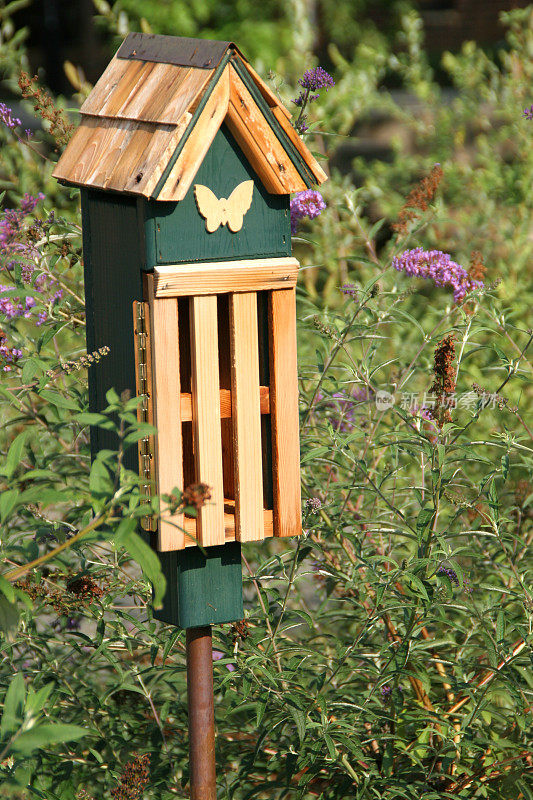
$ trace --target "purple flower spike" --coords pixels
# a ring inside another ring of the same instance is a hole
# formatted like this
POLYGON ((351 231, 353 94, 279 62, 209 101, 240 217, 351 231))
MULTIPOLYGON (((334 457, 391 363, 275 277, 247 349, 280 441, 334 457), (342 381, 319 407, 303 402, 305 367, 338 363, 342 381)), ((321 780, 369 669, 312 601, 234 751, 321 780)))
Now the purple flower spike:
POLYGON ((314 92, 322 88, 328 89, 336 84, 333 79, 322 67, 317 67, 313 69, 306 70, 303 76, 299 81, 299 84, 305 89, 314 92))
POLYGON ((20 119, 12 116, 13 114, 12 110, 4 103, 0 103, 0 121, 7 127, 12 130, 16 127, 22 124, 20 119))
POLYGON ((393 259, 392 266, 399 271, 403 271, 410 276, 415 276, 431 280, 438 286, 449 286, 453 288, 454 300, 457 303, 463 300, 466 294, 472 290, 483 286, 482 281, 472 280, 465 269, 451 259, 450 255, 437 250, 425 251, 419 247, 405 252, 393 259))
POLYGON ((529 108, 525 108, 523 112, 523 115, 526 119, 533 120, 533 106, 532 104, 529 108))
POLYGON ((306 190, 296 194, 290 201, 291 227, 291 233, 295 234, 297 230, 299 221, 306 216, 310 219, 315 218, 327 207, 320 192, 313 190, 306 190))

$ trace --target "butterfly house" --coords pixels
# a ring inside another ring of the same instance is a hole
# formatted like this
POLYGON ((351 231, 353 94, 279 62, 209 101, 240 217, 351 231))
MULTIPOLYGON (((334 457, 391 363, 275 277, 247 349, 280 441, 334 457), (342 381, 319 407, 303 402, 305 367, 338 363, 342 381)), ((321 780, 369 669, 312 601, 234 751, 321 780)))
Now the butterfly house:
MULTIPOLYGON (((139 417, 157 427, 157 435, 140 441, 138 453, 126 452, 126 467, 139 470, 147 493, 169 494, 174 489, 202 483, 210 488, 210 498, 194 516, 165 513, 143 521, 167 574, 168 590, 161 618, 186 627, 242 617, 240 542, 299 535, 301 528, 295 287, 299 263, 291 256, 289 195, 325 181, 325 174, 291 124, 290 114, 233 43, 129 33, 82 107, 80 123, 53 174, 59 181, 81 188, 88 352, 107 345, 111 353, 90 371, 90 407, 94 412, 105 407, 108 388, 142 395, 139 417)), ((91 433, 92 452, 118 446, 111 433, 95 428, 91 433)))

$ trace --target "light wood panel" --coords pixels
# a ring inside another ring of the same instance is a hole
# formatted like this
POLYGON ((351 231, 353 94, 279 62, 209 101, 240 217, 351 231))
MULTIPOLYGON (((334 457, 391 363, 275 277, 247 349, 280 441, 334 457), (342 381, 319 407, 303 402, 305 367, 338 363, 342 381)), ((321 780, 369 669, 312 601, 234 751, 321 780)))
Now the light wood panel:
POLYGON ((225 67, 217 83, 208 99, 189 136, 183 150, 177 159, 157 199, 161 201, 179 201, 184 198, 205 155, 226 115, 229 101, 229 67, 225 67))
MULTIPOLYGON (((232 418, 232 402, 231 391, 227 389, 220 389, 220 411, 221 419, 232 418)), ((192 397, 190 393, 185 393, 182 391, 180 396, 181 418, 182 422, 187 422, 192 420, 192 397)), ((260 411, 261 415, 266 415, 270 413, 270 391, 268 386, 259 386, 260 404, 260 411)))
POLYGON ((58 163, 53 174, 55 178, 83 185, 149 195, 157 183, 168 160, 178 144, 190 119, 189 115, 185 115, 179 126, 162 125, 158 126, 139 122, 93 117, 85 117, 58 163))
POLYGON ((247 61, 239 54, 237 57, 242 65, 250 74, 253 80, 270 107, 278 109, 287 119, 290 119, 292 115, 277 96, 270 88, 267 83, 263 80, 249 62, 247 61))
POLYGON ((168 64, 119 59, 115 57, 110 63, 82 107, 81 114, 162 123, 178 124, 183 114, 203 91, 213 72, 212 70, 184 67, 168 64))
MULTIPOLYGON (((289 193, 306 189, 306 185, 261 111, 257 106, 250 93, 234 68, 230 66, 230 78, 231 84, 230 101, 231 107, 230 114, 239 116, 247 129, 252 133, 252 137, 247 136, 245 145, 249 155, 251 165, 255 170, 264 169, 265 161, 280 181, 283 189, 282 193, 289 193)), ((243 141, 239 141, 244 132, 242 128, 235 134, 244 151, 243 141)), ((228 117, 228 123, 231 130, 231 122, 228 117)))
POLYGON ((204 546, 223 544, 225 540, 224 531, 224 507, 219 382, 217 315, 217 300, 215 296, 199 297, 190 298, 191 350, 191 392, 193 400, 194 451, 197 479, 211 487, 211 500, 199 510, 198 521, 199 542, 204 546))
POLYGON ((155 268, 155 292, 157 297, 184 296, 196 294, 214 294, 230 292, 246 292, 295 287, 297 278, 299 263, 295 258, 290 257, 282 258, 250 259, 235 261, 225 261, 161 266, 155 268))
POLYGON ((125 166, 125 174, 120 176, 115 182, 126 192, 140 193, 149 197, 153 192, 167 164, 180 141, 191 119, 192 114, 185 112, 176 126, 169 132, 166 126, 151 127, 152 133, 151 138, 143 148, 139 147, 136 141, 128 154, 128 159, 124 158, 117 166, 117 172, 125 166))
POLYGON ((303 140, 280 108, 273 108, 272 112, 282 127, 289 139, 298 151, 315 177, 317 184, 321 184, 328 179, 328 176, 310 151, 303 140))
MULTIPOLYGON (((235 541, 236 537, 235 529, 236 530, 234 509, 227 507, 224 513, 224 541, 227 542, 235 541)), ((185 540, 185 547, 198 545, 197 532, 197 519, 189 517, 185 517, 184 522, 184 528, 186 533, 185 540)), ((273 512, 270 510, 263 510, 263 522, 265 538, 273 536, 273 512)))
POLYGON ((231 341, 232 414, 233 428, 236 519, 236 536, 239 541, 253 541, 264 539, 263 510, 263 491, 259 375, 259 361, 257 296, 254 292, 230 294, 229 301, 231 341))
MULTIPOLYGON (((152 374, 153 396, 152 401, 154 424, 157 428, 157 435, 155 439, 155 471, 158 494, 171 494, 174 488, 181 489, 183 485, 183 466, 180 407, 179 355, 178 300, 168 298, 156 300, 153 290, 153 281, 151 276, 145 276, 145 287, 150 309, 150 325, 152 345, 152 374)), ((182 549, 184 545, 184 534, 180 528, 183 524, 183 514, 177 514, 171 517, 164 513, 159 519, 158 532, 158 550, 165 551, 182 549)))
POLYGON ((273 471, 274 517, 274 536, 293 536, 301 534, 301 502, 298 391, 296 336, 296 307, 295 290, 272 291, 269 298, 269 349, 273 471))

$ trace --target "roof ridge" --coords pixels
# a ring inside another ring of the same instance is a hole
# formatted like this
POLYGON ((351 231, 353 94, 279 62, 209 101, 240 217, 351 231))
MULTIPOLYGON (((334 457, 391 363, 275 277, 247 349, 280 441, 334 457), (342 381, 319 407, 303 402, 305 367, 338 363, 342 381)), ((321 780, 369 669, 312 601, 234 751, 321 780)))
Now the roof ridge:
POLYGON ((132 32, 127 35, 116 53, 117 58, 171 64, 178 66, 186 66, 212 70, 216 68, 228 50, 235 50, 242 54, 234 43, 230 41, 217 40, 132 32))

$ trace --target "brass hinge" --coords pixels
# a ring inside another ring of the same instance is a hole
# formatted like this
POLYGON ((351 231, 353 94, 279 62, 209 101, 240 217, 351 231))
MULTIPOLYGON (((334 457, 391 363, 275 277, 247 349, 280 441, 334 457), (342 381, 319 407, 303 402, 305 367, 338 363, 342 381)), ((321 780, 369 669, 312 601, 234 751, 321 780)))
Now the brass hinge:
MULTIPOLYGON (((149 306, 147 302, 134 301, 133 306, 135 346, 136 383, 137 395, 143 399, 137 409, 137 415, 139 422, 153 424, 152 398, 150 329, 149 306)), ((153 436, 146 436, 139 440, 138 444, 139 466, 139 474, 143 481, 140 489, 148 501, 152 495, 154 474, 154 457, 153 436)), ((157 527, 156 520, 151 516, 141 518, 141 525, 145 531, 155 531, 157 527)))

